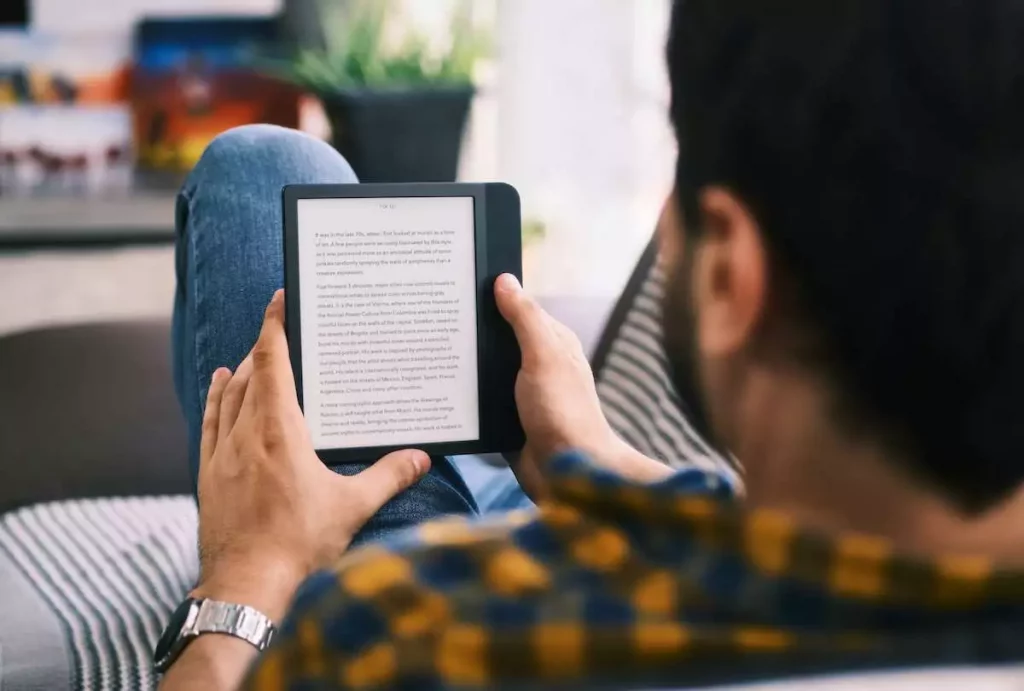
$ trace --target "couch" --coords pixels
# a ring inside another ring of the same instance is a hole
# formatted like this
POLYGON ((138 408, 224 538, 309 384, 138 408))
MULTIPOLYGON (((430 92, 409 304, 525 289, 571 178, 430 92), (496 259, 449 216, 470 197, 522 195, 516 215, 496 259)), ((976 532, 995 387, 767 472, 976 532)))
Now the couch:
MULTIPOLYGON (((171 383, 168 322, 142 321, 44 329, 0 338, 0 690, 151 689, 157 684, 149 657, 164 624, 197 575, 196 513, 187 466, 186 435, 171 383)), ((616 304, 600 299, 570 298, 547 300, 544 306, 578 334, 591 355, 604 411, 617 432, 645 453, 670 463, 702 466, 720 473, 727 482, 739 482, 731 463, 713 453, 690 428, 671 386, 660 342, 660 296, 662 279, 650 246, 616 304)), ((987 670, 959 669, 806 679, 728 688, 768 691, 787 689, 983 689, 1024 691, 1024 669, 1015 667, 987 670)))

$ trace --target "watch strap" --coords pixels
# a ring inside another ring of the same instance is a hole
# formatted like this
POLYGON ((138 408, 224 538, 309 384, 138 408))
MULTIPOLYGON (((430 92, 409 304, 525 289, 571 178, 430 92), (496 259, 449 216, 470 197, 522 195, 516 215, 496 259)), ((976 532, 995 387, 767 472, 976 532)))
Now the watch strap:
POLYGON ((258 610, 249 606, 213 600, 190 600, 183 603, 182 608, 187 608, 184 613, 177 632, 165 631, 165 636, 173 638, 162 652, 159 645, 156 662, 156 670, 161 673, 166 671, 191 641, 200 635, 211 633, 233 636, 249 643, 261 652, 267 648, 273 639, 276 629, 271 619, 258 610))
POLYGON ((217 633, 229 635, 245 640, 262 652, 271 642, 275 629, 272 621, 261 612, 249 606, 223 602, 208 599, 200 601, 197 615, 191 628, 185 627, 182 635, 197 636, 206 633, 217 633))

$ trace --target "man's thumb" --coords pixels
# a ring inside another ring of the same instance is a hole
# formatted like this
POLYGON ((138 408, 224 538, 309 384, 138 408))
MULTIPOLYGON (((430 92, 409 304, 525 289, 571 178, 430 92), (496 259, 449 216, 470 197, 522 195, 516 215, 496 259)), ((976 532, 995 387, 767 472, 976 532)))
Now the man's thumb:
POLYGON ((544 313, 537 303, 526 294, 516 277, 510 274, 502 274, 495 282, 495 297, 499 311, 513 329, 522 351, 528 352, 539 345, 541 327, 543 323, 544 313))
POLYGON ((370 511, 370 516, 391 499, 413 485, 430 470, 430 458, 424 451, 408 449, 393 452, 381 458, 355 478, 359 485, 359 491, 370 511))

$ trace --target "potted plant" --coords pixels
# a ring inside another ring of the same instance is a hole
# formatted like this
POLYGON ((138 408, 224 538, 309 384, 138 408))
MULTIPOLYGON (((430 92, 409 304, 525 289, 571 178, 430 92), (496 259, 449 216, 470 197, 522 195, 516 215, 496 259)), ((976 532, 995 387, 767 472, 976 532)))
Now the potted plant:
POLYGON ((333 129, 332 144, 345 156, 363 182, 400 182, 453 181, 456 176, 462 137, 474 91, 472 76, 474 65, 485 49, 486 42, 474 27, 469 0, 458 1, 452 13, 448 45, 439 51, 423 34, 408 30, 400 41, 394 41, 392 2, 385 0, 350 0, 343 13, 321 1, 320 14, 326 34, 324 49, 301 51, 289 67, 290 79, 319 97, 333 129))

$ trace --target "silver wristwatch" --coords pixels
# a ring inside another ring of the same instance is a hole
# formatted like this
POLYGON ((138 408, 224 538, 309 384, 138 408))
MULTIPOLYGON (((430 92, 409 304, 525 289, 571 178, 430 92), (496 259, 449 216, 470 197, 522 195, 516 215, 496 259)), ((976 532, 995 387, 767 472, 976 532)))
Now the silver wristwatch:
POLYGON ((251 644, 260 652, 269 646, 276 629, 270 618, 252 607, 206 599, 200 600, 190 598, 183 602, 172 615, 170 623, 159 640, 154 655, 155 669, 161 673, 166 671, 191 641, 202 634, 217 633, 237 637, 251 644))

